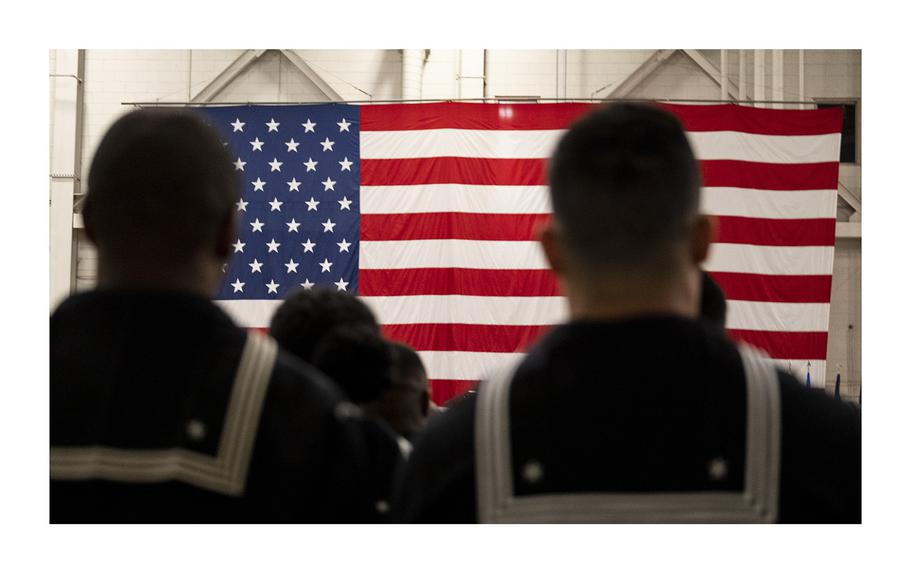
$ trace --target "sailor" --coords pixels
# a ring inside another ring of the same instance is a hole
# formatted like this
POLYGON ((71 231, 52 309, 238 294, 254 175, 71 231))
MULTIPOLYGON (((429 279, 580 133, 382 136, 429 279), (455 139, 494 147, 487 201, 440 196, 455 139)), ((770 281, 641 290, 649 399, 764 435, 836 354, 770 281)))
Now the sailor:
POLYGON ((357 522, 372 518, 372 505, 362 489, 368 474, 356 410, 322 374, 279 349, 269 336, 240 329, 210 300, 220 284, 223 264, 229 259, 236 223, 234 204, 239 198, 239 184, 219 136, 190 111, 138 110, 118 119, 101 140, 91 167, 84 210, 85 230, 98 252, 98 289, 70 296, 52 315, 50 327, 50 521, 54 522, 357 522))
POLYGON ((544 251, 569 301, 570 322, 555 327, 515 367, 502 370, 430 423, 418 439, 393 501, 393 517, 405 522, 860 522, 860 417, 855 408, 803 387, 796 379, 749 350, 727 341, 720 326, 698 319, 701 273, 714 229, 712 219, 699 214, 700 169, 677 118, 653 106, 623 103, 599 108, 574 124, 561 140, 549 165, 553 218, 540 235, 544 251))

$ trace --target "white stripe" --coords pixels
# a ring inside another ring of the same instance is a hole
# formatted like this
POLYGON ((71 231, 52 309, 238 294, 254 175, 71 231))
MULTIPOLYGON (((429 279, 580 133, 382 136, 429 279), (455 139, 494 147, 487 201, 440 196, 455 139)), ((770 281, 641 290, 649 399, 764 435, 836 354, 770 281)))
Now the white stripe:
MULTIPOLYGON (((548 186, 492 186, 452 184, 428 184, 407 186, 362 186, 361 191, 361 212, 367 214, 396 214, 446 212, 503 214, 548 214, 552 212, 548 186)), ((831 218, 836 217, 837 189, 787 191, 724 187, 704 187, 701 193, 701 212, 712 215, 776 219, 798 219, 831 218)))
POLYGON ((377 214, 453 212, 499 214, 546 214, 551 212, 548 186, 509 186, 446 184, 429 184, 405 186, 361 186, 361 212, 365 214, 377 214))
POLYGON ((434 129, 430 130, 385 131, 361 131, 361 159, 379 159, 445 157, 503 158, 549 158, 564 130, 482 130, 434 129))
MULTIPOLYGON (((549 158, 565 130, 487 130, 431 129, 433 130, 369 131, 361 133, 361 159, 374 159, 446 157, 535 159, 549 158)), ((793 136, 762 135, 727 131, 687 132, 696 157, 701 160, 738 160, 771 163, 808 163, 836 161, 840 145, 840 134, 793 136)))
POLYGON ((711 131, 709 132, 688 132, 687 134, 696 156, 700 160, 737 160, 768 163, 806 163, 833 162, 838 160, 840 148, 840 134, 789 136, 751 134, 727 131, 711 131))
POLYGON ((238 326, 246 328, 268 328, 272 315, 282 303, 282 300, 218 300, 214 303, 225 311, 238 326))
POLYGON ((792 332, 828 332, 828 321, 829 305, 825 303, 797 303, 744 301, 728 300, 727 305, 728 309, 726 327, 730 329, 737 329, 763 331, 792 332))
POLYGON ((704 187, 701 193, 701 211, 710 215, 776 219, 799 219, 832 218, 836 217, 837 201, 837 189, 817 190, 783 191, 720 187, 704 187))
POLYGON ((465 380, 482 380, 488 377, 496 370, 506 367, 513 366, 526 355, 522 353, 496 353, 441 351, 420 351, 418 353, 427 370, 428 377, 432 379, 465 380))
POLYGON ((373 310, 381 324, 455 323, 485 325, 552 325, 564 322, 568 319, 568 305, 564 297, 503 297, 439 295, 415 296, 373 296, 360 298, 373 310))
POLYGON ((703 267, 706 271, 778 275, 830 275, 833 269, 834 247, 804 246, 782 247, 719 243, 713 243, 710 248, 708 258, 703 267))
POLYGON ((362 241, 360 247, 360 269, 442 268, 448 267, 494 269, 547 269, 548 265, 539 242, 533 241, 483 241, 448 239, 433 240, 387 241, 362 241))
MULTIPOLYGON (((428 376, 434 379, 463 380, 483 380, 490 376, 495 370, 520 361, 523 353, 488 353, 423 351, 418 353, 428 371, 428 376)), ((773 362, 780 368, 791 373, 801 385, 805 385, 807 367, 811 369, 810 382, 813 388, 821 388, 825 387, 826 360, 788 360, 774 359, 773 362), (811 367, 806 365, 811 362, 811 367)))

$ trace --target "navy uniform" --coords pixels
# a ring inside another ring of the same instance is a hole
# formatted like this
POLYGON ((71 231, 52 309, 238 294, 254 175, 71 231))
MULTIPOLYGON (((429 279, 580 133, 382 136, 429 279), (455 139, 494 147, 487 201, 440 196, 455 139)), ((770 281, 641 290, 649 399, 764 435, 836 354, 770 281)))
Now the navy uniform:
POLYGON ((676 316, 651 316, 618 321, 579 321, 557 327, 538 344, 520 364, 482 383, 477 394, 465 397, 444 414, 434 418, 418 440, 397 490, 393 515, 404 522, 860 522, 860 416, 857 408, 809 389, 750 350, 733 345, 720 332, 701 322, 676 316))
POLYGON ((50 325, 50 518, 52 522, 359 522, 373 520, 375 515, 365 482, 369 475, 357 410, 316 370, 279 350, 271 337, 242 330, 206 298, 182 293, 94 291, 70 297, 52 315, 50 325))

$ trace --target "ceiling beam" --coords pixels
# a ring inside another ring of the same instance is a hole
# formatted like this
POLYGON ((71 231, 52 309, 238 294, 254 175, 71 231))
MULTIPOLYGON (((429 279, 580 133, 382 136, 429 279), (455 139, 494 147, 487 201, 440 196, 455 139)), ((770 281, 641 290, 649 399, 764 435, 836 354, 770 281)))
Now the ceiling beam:
POLYGON ((843 183, 839 182, 837 190, 838 192, 838 196, 842 198, 854 211, 861 214, 861 202, 843 183))
POLYGON ((285 57, 313 83, 324 94, 332 101, 344 101, 344 98, 314 69, 297 53, 293 50, 286 49, 280 51, 285 57))
POLYGON ((683 52, 705 73, 719 86, 723 88, 725 86, 730 96, 737 100, 746 100, 740 86, 738 87, 734 84, 698 50, 683 49, 683 52))
POLYGON ((235 79, 251 64, 264 54, 268 50, 247 50, 242 54, 218 75, 213 79, 198 93, 190 100, 195 103, 204 103, 209 102, 235 79))
POLYGON ((678 50, 673 49, 656 50, 652 55, 628 75, 623 81, 604 93, 603 98, 622 98, 627 96, 678 50))

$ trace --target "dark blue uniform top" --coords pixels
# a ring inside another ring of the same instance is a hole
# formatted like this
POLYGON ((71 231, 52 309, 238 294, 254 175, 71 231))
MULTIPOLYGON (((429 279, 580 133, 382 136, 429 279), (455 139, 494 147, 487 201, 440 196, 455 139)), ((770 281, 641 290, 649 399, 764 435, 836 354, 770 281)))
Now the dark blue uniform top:
POLYGON ((261 404, 238 404, 235 413, 227 410, 233 400, 255 400, 248 392, 234 393, 234 382, 248 335, 207 299, 183 293, 137 293, 94 291, 69 298, 52 315, 50 325, 50 430, 51 457, 50 518, 52 522, 357 522, 375 520, 375 504, 362 423, 334 386, 310 366, 279 350, 270 375, 262 385, 261 404), (229 436, 223 433, 230 419, 245 425, 229 436))
MULTIPOLYGON (((746 395, 744 370, 738 349, 719 332, 690 318, 655 316, 616 321, 581 321, 557 327, 535 346, 517 369, 509 393, 512 486, 516 496, 591 493, 634 494, 644 492, 734 492, 743 490, 746 395)), ((778 522, 860 522, 860 414, 855 406, 835 401, 823 393, 809 390, 789 375, 778 371, 781 433, 778 522)), ((398 522, 477 522, 475 443, 476 396, 468 395, 433 420, 419 438, 399 484, 392 512, 398 522)))

